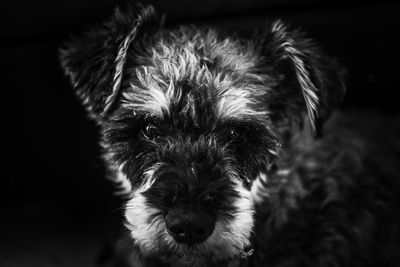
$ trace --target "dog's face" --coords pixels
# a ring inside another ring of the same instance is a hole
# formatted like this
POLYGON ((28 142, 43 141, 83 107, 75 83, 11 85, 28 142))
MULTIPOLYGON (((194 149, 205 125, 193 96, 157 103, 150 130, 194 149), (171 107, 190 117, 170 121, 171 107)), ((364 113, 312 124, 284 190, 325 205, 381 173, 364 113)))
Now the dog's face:
POLYGON ((102 132, 101 144, 104 149, 104 156, 121 193, 128 197, 125 209, 126 224, 137 247, 144 256, 157 256, 176 265, 200 266, 244 256, 249 247, 254 221, 254 203, 260 199, 260 183, 252 188, 253 181, 265 176, 276 155, 283 140, 281 128, 290 129, 294 121, 308 122, 317 130, 320 119, 328 114, 327 107, 341 90, 341 81, 332 62, 326 62, 314 46, 296 33, 291 33, 279 22, 271 25, 257 38, 250 40, 222 37, 212 30, 183 27, 173 30, 162 30, 153 9, 139 7, 135 12, 131 11, 124 15, 118 12, 108 24, 73 42, 62 54, 62 61, 78 93, 92 116, 100 125, 102 132))
POLYGON ((165 253, 167 258, 178 256, 210 258, 217 260, 237 256, 247 248, 253 224, 253 206, 250 190, 251 181, 268 165, 270 156, 276 149, 276 143, 263 99, 265 92, 261 79, 267 79, 255 71, 257 59, 251 50, 243 44, 218 39, 213 31, 204 32, 186 28, 155 37, 154 43, 145 53, 149 55, 140 65, 132 67, 127 73, 129 83, 121 95, 120 103, 111 117, 103 126, 103 144, 111 161, 116 163, 122 175, 126 175, 132 186, 132 198, 127 202, 126 211, 127 225, 134 239, 144 253, 165 253))

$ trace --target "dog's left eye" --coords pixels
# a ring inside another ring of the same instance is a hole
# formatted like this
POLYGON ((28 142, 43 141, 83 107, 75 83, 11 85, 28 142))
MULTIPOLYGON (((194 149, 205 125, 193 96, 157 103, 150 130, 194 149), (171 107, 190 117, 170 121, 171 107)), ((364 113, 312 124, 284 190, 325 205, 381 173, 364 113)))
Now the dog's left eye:
POLYGON ((234 129, 232 128, 228 130, 229 137, 232 141, 233 140, 237 139, 241 135, 238 129, 234 129))
POLYGON ((154 139, 159 136, 159 130, 156 125, 150 123, 146 125, 143 131, 143 134, 146 139, 154 139))
POLYGON ((246 124, 242 125, 236 125, 229 127, 226 131, 226 135, 229 139, 230 141, 237 142, 245 142, 249 140, 253 139, 257 132, 256 128, 246 124))

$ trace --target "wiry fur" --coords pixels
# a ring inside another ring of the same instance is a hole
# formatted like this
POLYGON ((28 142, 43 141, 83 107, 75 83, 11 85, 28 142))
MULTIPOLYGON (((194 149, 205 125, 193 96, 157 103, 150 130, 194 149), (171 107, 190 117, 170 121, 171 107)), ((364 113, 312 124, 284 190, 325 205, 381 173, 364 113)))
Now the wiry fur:
POLYGON ((349 127, 334 117, 324 130, 322 124, 344 93, 343 70, 301 32, 291 30, 280 21, 268 24, 249 40, 222 34, 213 29, 182 26, 168 30, 162 28, 162 21, 153 8, 139 6, 124 13, 118 10, 110 21, 80 39, 75 40, 61 52, 62 63, 84 105, 101 128, 101 144, 111 180, 115 181, 118 194, 126 200, 124 216, 130 239, 126 264, 134 266, 297 266, 378 266, 378 262, 387 265, 397 262, 395 251, 399 246, 398 206, 399 198, 399 168, 395 166, 393 158, 384 163, 370 156, 378 151, 369 144, 376 141, 334 130, 349 127), (213 230, 205 241, 188 245, 175 240, 168 231, 167 216, 177 210, 213 219, 213 230), (387 227, 388 233, 378 230, 382 225, 387 227), (380 252, 372 256, 371 251, 380 252))
POLYGON ((247 48, 248 44, 244 44, 239 41, 226 38, 221 38, 212 30, 200 30, 192 28, 182 27, 176 31, 166 34, 161 33, 155 37, 154 46, 144 51, 138 52, 148 55, 147 59, 138 58, 134 60, 143 64, 127 71, 135 77, 128 90, 123 94, 122 105, 136 111, 151 111, 162 116, 164 112, 169 114, 171 105, 184 101, 182 111, 188 113, 192 118, 196 117, 195 110, 191 109, 196 98, 212 99, 217 102, 216 116, 221 118, 229 116, 240 117, 250 116, 254 117, 258 115, 261 119, 266 111, 254 109, 257 94, 265 94, 265 80, 261 74, 256 74, 258 57, 252 50, 247 48), (218 64, 225 72, 221 73, 215 72, 210 68, 209 64, 218 64), (184 92, 188 86, 194 86, 205 92, 184 92), (224 55, 230 55, 238 60, 233 60, 229 57, 221 57, 224 55))
POLYGON ((288 168, 288 172, 271 174, 267 183, 268 199, 259 208, 254 240, 256 250, 249 266, 399 266, 400 230, 400 182, 399 153, 400 143, 398 138, 400 131, 398 118, 383 118, 372 113, 348 112, 336 112, 326 124, 322 132, 323 138, 309 141, 307 132, 299 132, 277 162, 277 170, 288 168))

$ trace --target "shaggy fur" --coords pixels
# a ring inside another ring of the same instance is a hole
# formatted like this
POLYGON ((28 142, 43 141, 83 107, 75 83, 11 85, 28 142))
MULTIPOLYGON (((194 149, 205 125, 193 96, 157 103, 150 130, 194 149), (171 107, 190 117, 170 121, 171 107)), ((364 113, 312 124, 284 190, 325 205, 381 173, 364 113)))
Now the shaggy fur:
MULTIPOLYGON (((152 8, 139 5, 124 12, 117 11, 109 21, 67 44, 61 52, 61 62, 78 95, 101 130, 101 144, 110 179, 116 183, 116 193, 125 199, 125 224, 130 239, 117 249, 117 258, 127 266, 395 266, 399 259, 399 169, 396 155, 400 147, 398 141, 385 136, 383 131, 368 136, 370 129, 360 121, 361 117, 336 113, 323 125, 344 93, 343 70, 300 31, 291 30, 280 21, 269 23, 250 39, 227 36, 213 29, 187 26, 164 30, 163 21, 152 8), (172 233, 170 222, 183 215, 185 219, 205 221, 209 228, 197 229, 202 238, 183 241, 172 233)), ((376 122, 374 127, 380 130, 388 126, 376 122)))

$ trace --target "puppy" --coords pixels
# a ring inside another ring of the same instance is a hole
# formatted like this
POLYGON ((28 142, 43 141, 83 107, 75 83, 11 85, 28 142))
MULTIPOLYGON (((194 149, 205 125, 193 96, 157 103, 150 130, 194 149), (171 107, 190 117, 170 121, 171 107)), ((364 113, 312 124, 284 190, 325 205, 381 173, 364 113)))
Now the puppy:
POLYGON ((299 31, 291 30, 280 21, 269 23, 249 39, 227 36, 213 29, 182 26, 171 29, 163 29, 163 20, 152 8, 139 5, 124 12, 117 10, 109 21, 68 43, 61 51, 61 62, 83 104, 100 128, 104 161, 116 186, 116 193, 125 199, 124 218, 130 241, 124 248, 127 266, 395 266, 399 261, 399 174, 396 155, 376 149, 376 134, 361 138, 368 128, 359 121, 360 131, 351 123, 359 119, 358 115, 336 114, 323 126, 333 107, 339 103, 344 94, 343 70, 312 41, 299 31))

